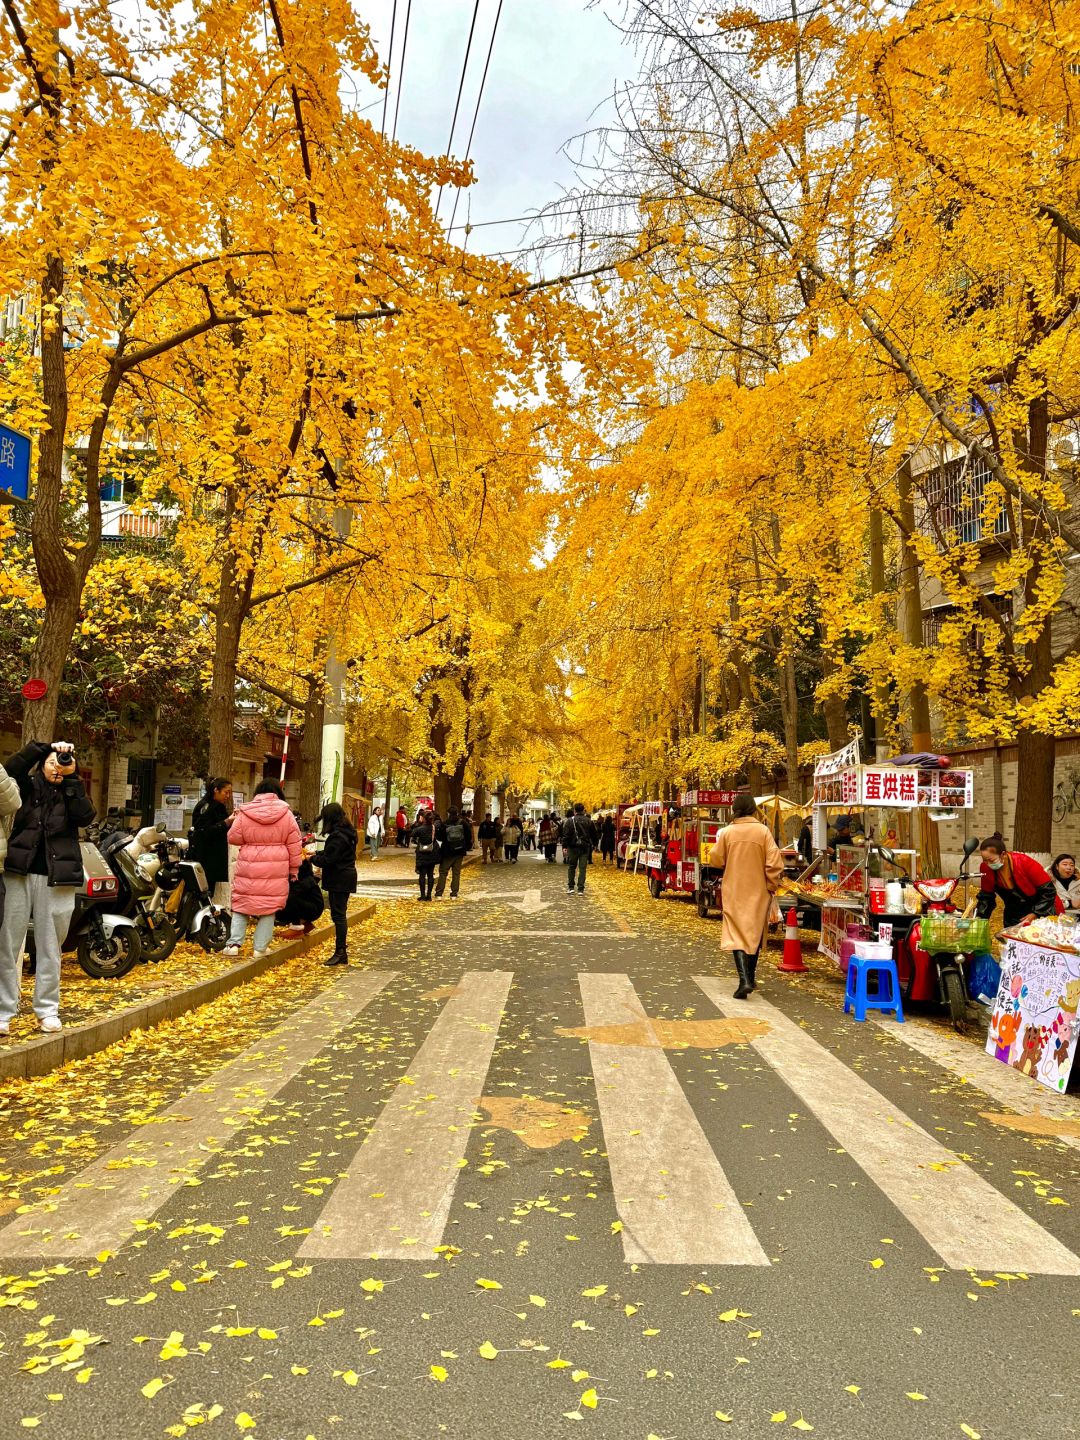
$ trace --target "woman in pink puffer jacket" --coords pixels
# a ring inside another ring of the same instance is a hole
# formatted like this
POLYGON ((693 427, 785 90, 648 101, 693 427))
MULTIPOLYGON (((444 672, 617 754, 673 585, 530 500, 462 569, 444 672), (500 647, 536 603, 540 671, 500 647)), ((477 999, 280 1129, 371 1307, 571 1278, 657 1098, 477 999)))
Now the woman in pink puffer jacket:
POLYGON ((277 780, 267 779, 259 782, 252 801, 234 812, 228 832, 229 843, 239 848, 232 888, 232 927, 226 953, 236 954, 245 937, 249 917, 257 918, 254 936, 254 954, 257 959, 265 954, 272 936, 276 912, 284 906, 288 897, 290 879, 295 879, 301 862, 301 839, 299 829, 277 780))

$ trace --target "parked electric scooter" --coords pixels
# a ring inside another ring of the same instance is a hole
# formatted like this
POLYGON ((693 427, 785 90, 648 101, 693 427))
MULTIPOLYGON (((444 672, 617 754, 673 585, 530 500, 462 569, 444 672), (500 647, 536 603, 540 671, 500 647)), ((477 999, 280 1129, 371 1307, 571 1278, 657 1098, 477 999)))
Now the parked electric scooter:
POLYGON ((167 839, 165 826, 155 825, 141 828, 134 835, 124 830, 106 829, 101 831, 97 843, 119 883, 118 909, 133 920, 140 937, 143 959, 152 963, 163 961, 171 954, 179 938, 179 931, 173 917, 160 902, 156 880, 162 861, 157 852, 159 845, 167 839))
MULTIPOLYGON (((142 956, 138 931, 130 918, 119 912, 119 884, 108 863, 95 844, 85 840, 80 843, 84 874, 83 885, 76 893, 75 904, 68 930, 61 947, 64 953, 75 951, 79 964, 94 979, 118 979, 131 970, 142 956)), ((32 924, 28 928, 26 944, 33 963, 37 963, 32 924)))
POLYGON ((154 848, 161 865, 153 878, 158 892, 151 907, 153 911, 161 910, 170 918, 179 936, 191 938, 209 953, 217 953, 224 949, 229 940, 230 914, 213 903, 204 869, 200 862, 187 857, 188 845, 187 840, 164 838, 154 848))
POLYGON ((979 847, 978 839, 970 836, 964 846, 964 859, 958 875, 951 879, 925 879, 913 881, 914 886, 927 902, 928 908, 921 920, 913 923, 907 936, 897 947, 898 974, 907 1000, 937 1000, 947 1006, 954 1026, 960 1028, 966 1022, 967 990, 964 968, 968 955, 988 948, 988 923, 984 920, 963 920, 951 899, 960 882, 967 879, 967 868, 971 856, 979 847), (935 921, 935 916, 950 917, 950 921, 935 921))

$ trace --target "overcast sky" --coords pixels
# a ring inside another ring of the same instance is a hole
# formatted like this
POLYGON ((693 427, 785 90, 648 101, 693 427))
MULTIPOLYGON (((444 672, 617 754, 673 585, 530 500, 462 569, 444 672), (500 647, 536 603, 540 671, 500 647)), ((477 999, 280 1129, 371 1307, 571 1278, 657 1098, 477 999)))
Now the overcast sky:
MULTIPOLYGON (((572 166, 561 152, 564 143, 612 113, 608 102, 616 85, 636 74, 636 61, 604 11, 620 12, 618 1, 594 9, 584 0, 504 0, 471 153, 479 182, 461 195, 455 223, 499 221, 526 214, 551 200, 575 181, 572 166)), ((412 0, 403 73, 400 64, 404 18, 410 0, 398 0, 388 111, 391 130, 401 77, 398 137, 433 155, 446 152, 475 0, 412 0)), ((464 153, 499 0, 480 0, 452 153, 460 157, 464 153)), ((354 0, 385 60, 391 33, 392 0, 354 0)), ((484 226, 470 241, 477 248, 495 250, 520 244, 521 225, 484 226)), ((450 218, 454 192, 448 191, 439 212, 445 224, 450 218)), ((370 115, 381 118, 381 98, 370 115)))

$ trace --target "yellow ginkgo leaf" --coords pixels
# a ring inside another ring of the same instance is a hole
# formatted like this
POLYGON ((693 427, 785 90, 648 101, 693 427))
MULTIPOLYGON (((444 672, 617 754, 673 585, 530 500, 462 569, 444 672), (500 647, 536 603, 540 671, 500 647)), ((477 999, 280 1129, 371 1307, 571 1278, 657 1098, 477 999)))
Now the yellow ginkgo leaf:
POLYGON ((349 1369, 342 1373, 341 1377, 347 1385, 354 1387, 358 1384, 359 1376, 354 1370, 349 1369))
POLYGON ((475 1281, 476 1286, 486 1290, 500 1290, 502 1287, 500 1282, 488 1279, 480 1278, 475 1281))
POLYGON ((583 1290, 581 1293, 584 1298, 596 1298, 606 1294, 608 1287, 602 1284, 583 1290))
POLYGON ((920 1392, 906 1392, 907 1398, 913 1401, 924 1401, 928 1399, 926 1395, 920 1392))
POLYGON ((547 1302, 545 1298, 537 1295, 529 1295, 530 1304, 542 1308, 546 1306, 547 1302))
POLYGON ((598 1401, 598 1396, 595 1388, 590 1388, 581 1395, 579 1403, 583 1406, 590 1409, 596 1409, 598 1401))
POLYGON ((793 1422, 791 1428, 805 1432, 811 1432, 814 1427, 802 1417, 793 1422))
POLYGON ((374 1293, 381 1292, 384 1288, 384 1282, 381 1280, 369 1278, 364 1280, 360 1284, 360 1288, 369 1293, 374 1293))
POLYGON ((260 1327, 257 1332, 260 1339, 267 1340, 277 1339, 278 1335, 276 1331, 268 1328, 260 1327))
POLYGON ((773 1423, 781 1423, 787 1420, 787 1412, 783 1410, 779 1411, 773 1412, 770 1418, 773 1423))
POLYGON ((714 1412, 715 1419, 723 1423, 732 1423, 732 1414, 718 1410, 714 1412))
POLYGON ((480 1345, 477 1353, 483 1358, 487 1360, 495 1360, 499 1354, 498 1350, 491 1341, 487 1340, 480 1345))
POLYGON ((430 1374, 432 1378, 440 1383, 446 1382, 448 1376, 448 1372, 444 1366, 433 1364, 430 1367, 430 1374))
POLYGON ((960 1428, 961 1432, 971 1440, 981 1440, 981 1434, 972 1427, 965 1423, 961 1423, 960 1428))
POLYGON ((166 1382, 161 1377, 155 1377, 149 1381, 141 1388, 141 1392, 144 1397, 151 1400, 164 1386, 166 1382))
POLYGON ((234 1422, 237 1428, 241 1430, 253 1430, 256 1426, 256 1420, 246 1411, 237 1413, 234 1422))

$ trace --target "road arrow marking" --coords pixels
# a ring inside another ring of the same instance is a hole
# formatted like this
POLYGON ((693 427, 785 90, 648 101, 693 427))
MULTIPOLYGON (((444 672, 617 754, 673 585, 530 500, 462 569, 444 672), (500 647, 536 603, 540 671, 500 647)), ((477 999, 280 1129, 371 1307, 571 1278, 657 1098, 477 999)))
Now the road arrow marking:
POLYGON ((470 893, 465 898, 470 901, 481 902, 492 900, 503 900, 508 902, 508 907, 519 911, 525 915, 539 914, 551 907, 550 903, 542 901, 540 888, 533 888, 522 892, 488 892, 470 893))

